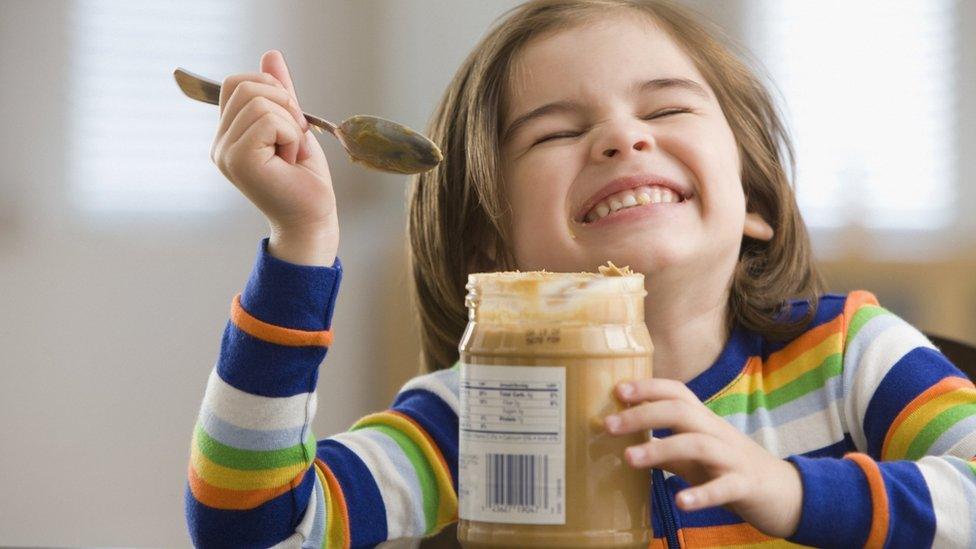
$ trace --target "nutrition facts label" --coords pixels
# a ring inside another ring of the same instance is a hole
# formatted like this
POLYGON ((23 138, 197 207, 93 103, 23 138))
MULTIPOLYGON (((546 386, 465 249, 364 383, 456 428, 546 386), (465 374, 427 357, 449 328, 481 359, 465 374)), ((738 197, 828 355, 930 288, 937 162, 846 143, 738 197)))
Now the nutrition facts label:
POLYGON ((562 384, 557 381, 517 381, 498 379, 473 379, 469 377, 460 389, 464 396, 465 406, 461 430, 472 435, 479 435, 482 439, 525 440, 557 442, 561 431, 562 403, 562 384))
POLYGON ((494 522, 549 524, 564 524, 565 444, 565 368, 550 366, 490 366, 462 364, 460 386, 460 424, 459 489, 461 518, 494 522))

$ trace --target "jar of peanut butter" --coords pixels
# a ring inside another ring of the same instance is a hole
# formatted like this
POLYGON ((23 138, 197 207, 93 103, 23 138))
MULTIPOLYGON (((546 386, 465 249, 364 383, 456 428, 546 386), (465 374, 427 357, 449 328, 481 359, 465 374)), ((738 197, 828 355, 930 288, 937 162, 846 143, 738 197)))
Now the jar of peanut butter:
POLYGON ((602 429, 602 418, 624 407, 613 395, 614 385, 623 380, 650 377, 652 345, 643 319, 643 276, 611 265, 596 273, 509 272, 471 274, 467 286, 468 325, 461 342, 459 493, 458 538, 464 548, 511 547, 552 547, 569 548, 646 547, 650 541, 650 471, 634 469, 622 460, 625 447, 647 441, 646 435, 611 436, 602 429))

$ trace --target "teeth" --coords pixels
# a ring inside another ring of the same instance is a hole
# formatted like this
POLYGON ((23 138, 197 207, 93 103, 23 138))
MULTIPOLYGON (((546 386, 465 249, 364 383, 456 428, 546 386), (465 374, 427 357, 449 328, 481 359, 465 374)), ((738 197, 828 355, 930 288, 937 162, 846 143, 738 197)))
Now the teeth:
POLYGON ((625 191, 603 200, 586 214, 585 221, 589 223, 600 219, 614 212, 632 207, 652 204, 681 202, 681 197, 676 193, 664 187, 654 186, 650 187, 640 187, 636 189, 625 191))
POLYGON ((659 187, 652 187, 651 192, 651 203, 656 204, 662 202, 662 189, 659 187))

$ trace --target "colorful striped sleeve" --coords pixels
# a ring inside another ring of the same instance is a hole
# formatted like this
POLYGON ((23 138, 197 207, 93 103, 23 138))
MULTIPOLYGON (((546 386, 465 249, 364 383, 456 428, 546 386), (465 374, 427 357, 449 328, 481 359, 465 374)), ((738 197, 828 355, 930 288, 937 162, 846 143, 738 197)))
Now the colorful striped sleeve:
POLYGON ((269 255, 266 238, 261 244, 255 266, 242 294, 233 299, 229 320, 225 328, 216 367, 211 372, 192 439, 185 502, 186 518, 193 543, 199 547, 268 547, 281 543, 294 547, 322 532, 329 519, 327 476, 313 466, 316 454, 316 441, 310 427, 317 405, 315 390, 319 366, 331 341, 331 319, 342 271, 339 261, 331 268, 292 265, 269 255))
POLYGON ((327 528, 337 547, 366 547, 390 539, 431 535, 457 520, 458 370, 454 367, 415 378, 402 387, 391 409, 362 418, 348 431, 319 442, 319 458, 330 467, 340 488, 329 495, 336 507, 345 509, 344 523, 327 528))
POLYGON ((790 457, 803 479, 803 509, 799 529, 790 541, 821 547, 847 547, 851 546, 972 547, 976 541, 976 386, 941 354, 922 333, 879 305, 874 296, 866 292, 852 292, 845 303, 842 383, 844 396, 843 417, 857 451, 842 458, 790 457))
POLYGON ((447 370, 416 378, 404 386, 390 410, 362 418, 350 431, 317 442, 310 428, 317 407, 316 388, 318 369, 332 340, 331 319, 342 271, 338 260, 333 268, 296 266, 268 255, 266 238, 244 292, 233 300, 216 367, 210 375, 196 427, 193 432, 185 502, 187 522, 193 543, 199 547, 322 547, 337 548, 370 546, 387 539, 428 535, 456 520, 457 406, 457 370, 447 370))

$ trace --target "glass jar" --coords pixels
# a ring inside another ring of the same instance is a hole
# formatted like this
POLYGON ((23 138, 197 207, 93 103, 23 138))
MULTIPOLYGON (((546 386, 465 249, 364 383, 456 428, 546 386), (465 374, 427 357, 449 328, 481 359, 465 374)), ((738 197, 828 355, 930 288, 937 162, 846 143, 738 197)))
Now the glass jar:
POLYGON ((625 407, 612 394, 617 382, 652 376, 652 345, 643 319, 643 275, 618 270, 608 273, 477 273, 469 276, 466 302, 470 319, 461 342, 459 494, 460 503, 458 537, 464 548, 501 547, 646 547, 653 537, 650 522, 650 471, 633 468, 623 460, 624 448, 647 440, 647 433, 613 437, 604 431, 602 418, 625 407))

